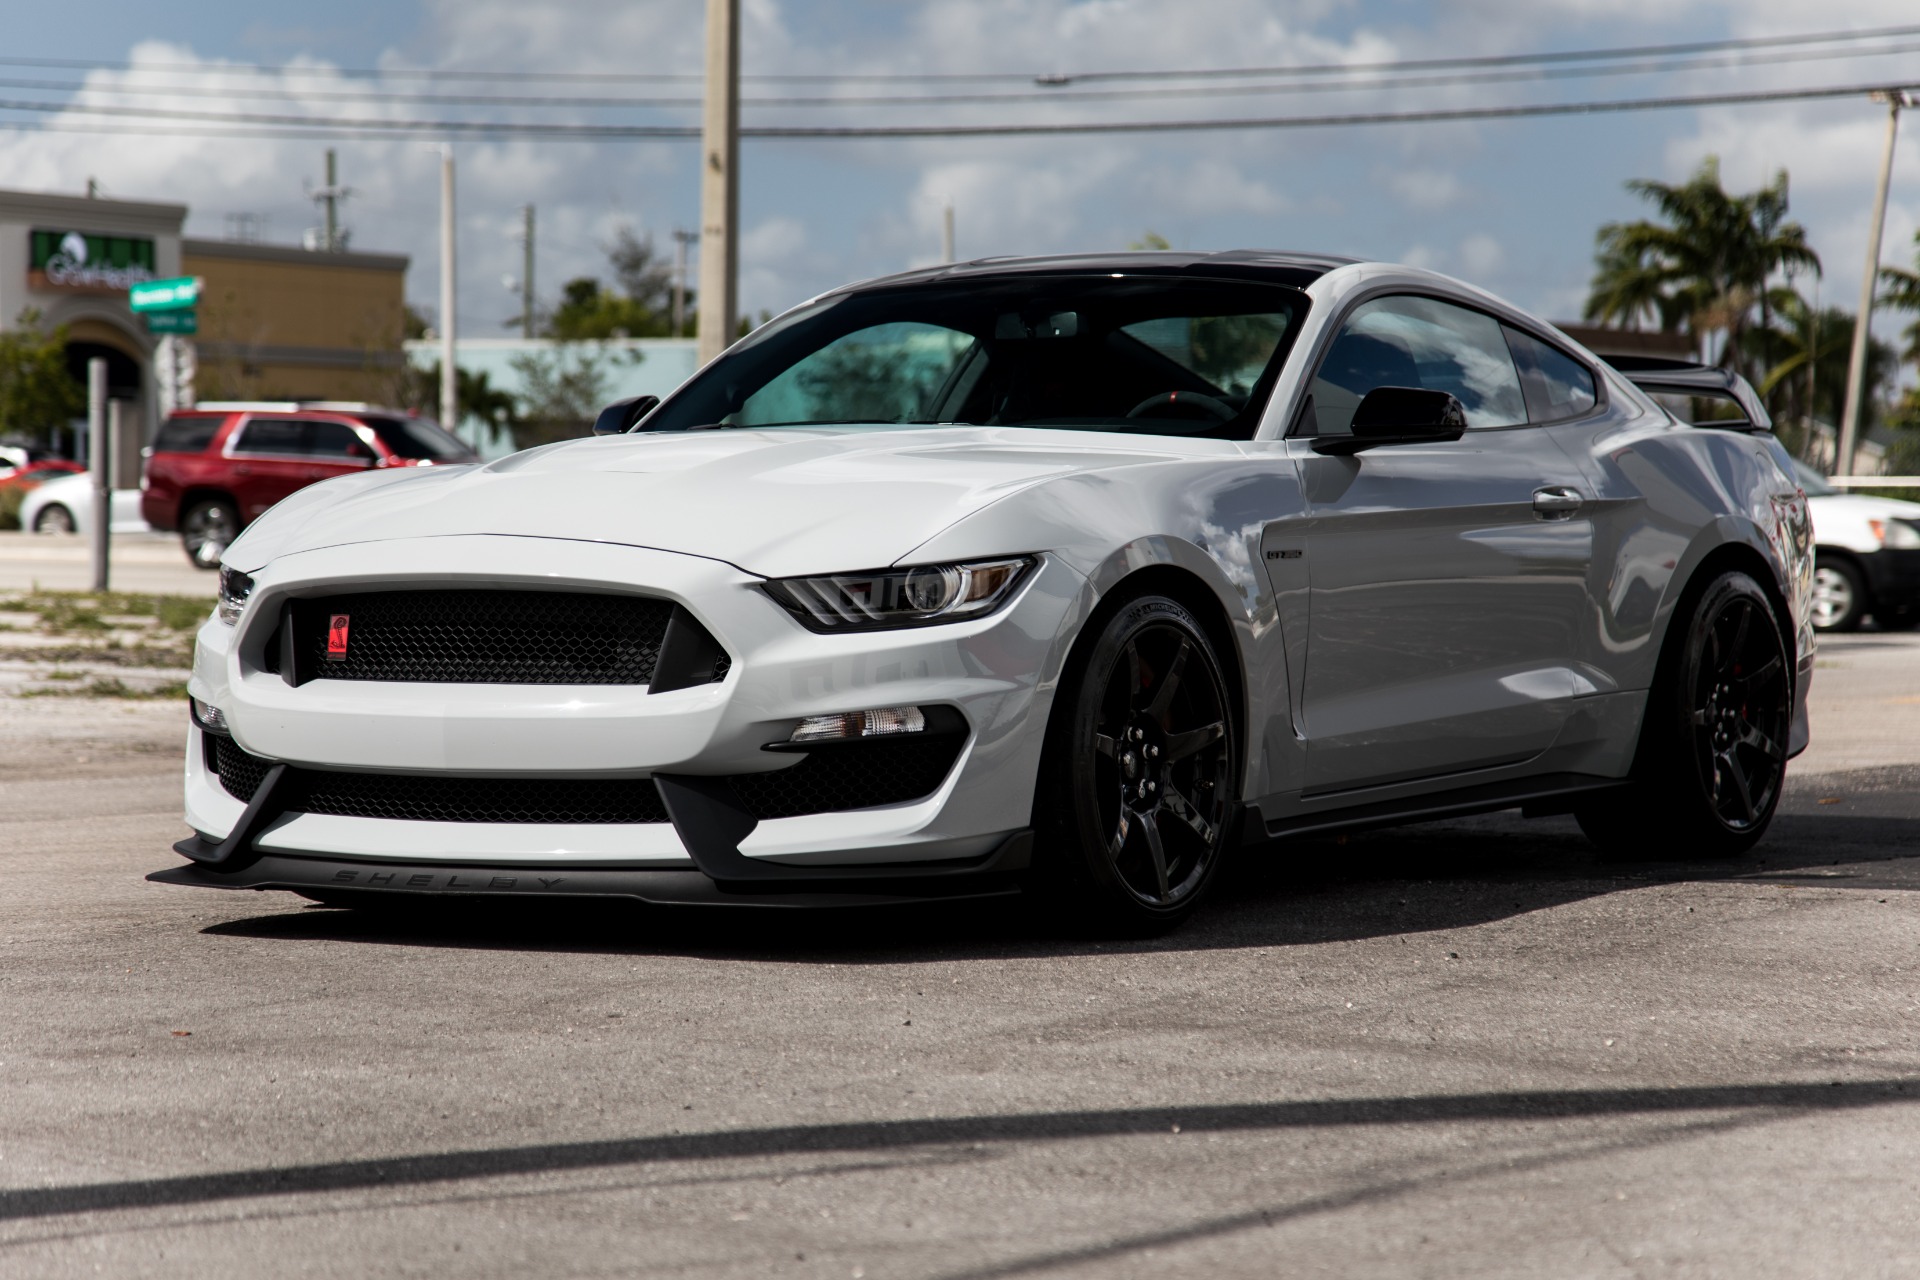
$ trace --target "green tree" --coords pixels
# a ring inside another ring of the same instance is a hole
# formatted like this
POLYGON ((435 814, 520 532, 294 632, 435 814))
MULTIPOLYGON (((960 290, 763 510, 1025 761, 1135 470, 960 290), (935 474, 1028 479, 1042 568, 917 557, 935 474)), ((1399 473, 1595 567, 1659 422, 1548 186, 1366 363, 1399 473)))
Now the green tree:
POLYGON ((1129 243, 1128 249, 1132 251, 1163 251, 1171 248, 1170 244, 1165 237, 1149 227, 1140 239, 1129 243))
POLYGON ((607 397, 608 372, 615 357, 594 343, 570 343, 514 357, 510 363, 522 381, 518 412, 511 427, 516 447, 522 449, 588 434, 607 397))
MULTIPOLYGON (((640 236, 625 226, 618 228, 606 252, 615 283, 609 287, 594 277, 577 277, 563 285, 560 304, 547 316, 543 336, 569 341, 675 336, 671 332, 672 265, 658 260, 651 236, 640 236)), ((692 291, 687 298, 688 315, 692 314, 692 291)))
MULTIPOLYGON (((1883 267, 1879 278, 1882 289, 1879 299, 1879 304, 1894 310, 1920 315, 1920 252, 1916 252, 1915 269, 1883 267)), ((1916 319, 1903 333, 1906 345, 1902 353, 1904 359, 1920 363, 1920 319, 1916 319)), ((1915 233, 1916 246, 1920 246, 1920 232, 1915 233)))
MULTIPOLYGON (((1808 429, 1813 422, 1832 427, 1842 419, 1854 323, 1853 312, 1838 308, 1817 309, 1792 290, 1773 290, 1770 328, 1751 330, 1744 336, 1750 361, 1768 369, 1757 385, 1789 449, 1805 458, 1812 437, 1808 429)), ((1866 397, 1862 406, 1862 430, 1870 429, 1880 418, 1880 406, 1898 368, 1894 348, 1873 338, 1869 343, 1866 364, 1866 397)))
POLYGON ((14 328, 0 333, 0 434, 41 445, 51 444, 54 431, 87 410, 85 392, 68 370, 65 358, 66 328, 45 329, 39 311, 29 308, 19 314, 14 328))
POLYGON ((1722 187, 1717 157, 1709 157, 1688 181, 1676 185, 1641 179, 1628 183, 1629 190, 1654 204, 1660 219, 1606 224, 1597 233, 1596 271, 1586 309, 1587 319, 1638 326, 1645 319, 1654 318, 1663 330, 1685 333, 1703 347, 1714 334, 1721 335, 1720 362, 1743 372, 1750 344, 1743 340, 1758 310, 1761 329, 1771 328, 1769 281, 1776 271, 1821 270, 1818 255, 1808 246, 1804 227, 1788 219, 1788 179, 1784 170, 1758 191, 1732 196, 1722 187))

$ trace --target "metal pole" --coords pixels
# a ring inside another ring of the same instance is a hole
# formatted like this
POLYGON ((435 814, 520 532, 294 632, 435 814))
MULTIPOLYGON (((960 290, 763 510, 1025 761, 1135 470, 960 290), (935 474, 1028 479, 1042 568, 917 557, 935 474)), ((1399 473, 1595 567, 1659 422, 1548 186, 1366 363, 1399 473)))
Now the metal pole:
POLYGON ((522 318, 523 338, 534 338, 535 318, 534 314, 535 226, 535 206, 530 203, 523 207, 524 222, 523 229, 522 318))
POLYGON ((459 423, 455 355, 456 328, 454 162, 451 146, 442 147, 441 188, 441 261, 440 320, 441 354, 440 421, 448 430, 456 430, 459 423))
POLYGON ((954 223, 954 208, 949 200, 943 207, 942 234, 942 261, 948 263, 955 262, 954 223))
POLYGON ((109 583, 110 475, 112 448, 108 436, 108 408, 107 361, 96 356, 88 361, 88 459, 92 496, 90 527, 92 574, 92 589, 97 592, 106 591, 109 583))
POLYGON ((707 51, 702 151, 702 211, 697 354, 701 366, 711 361, 733 342, 737 325, 738 106, 739 52, 737 35, 740 0, 707 0, 707 51))
POLYGON ((1886 207, 1888 199, 1900 111, 1906 96, 1898 91, 1874 97, 1889 102, 1888 129, 1871 224, 1860 298, 1853 336, 1843 414, 1835 457, 1833 475, 1853 475, 1861 407, 1865 392, 1864 386, 1871 318, 1876 291, 1886 207))
POLYGON ((339 249, 337 214, 337 170, 335 149, 327 148, 325 154, 324 234, 326 252, 333 252, 339 249))
POLYGON ((679 338, 685 336, 685 312, 689 246, 699 238, 697 233, 677 228, 672 232, 676 245, 676 255, 671 302, 671 314, 672 336, 679 338))

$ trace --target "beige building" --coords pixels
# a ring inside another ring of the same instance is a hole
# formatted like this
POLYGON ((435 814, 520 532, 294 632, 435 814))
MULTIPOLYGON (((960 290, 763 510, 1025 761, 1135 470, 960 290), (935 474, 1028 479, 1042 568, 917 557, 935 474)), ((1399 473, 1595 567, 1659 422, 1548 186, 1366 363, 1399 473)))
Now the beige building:
POLYGON ((185 239, 180 246, 181 273, 204 279, 198 311, 196 395, 203 399, 325 399, 388 402, 397 397, 404 366, 406 256, 363 252, 323 252, 256 243, 185 239))
POLYGON ((187 275, 204 279, 193 332, 179 339, 191 349, 194 378, 183 390, 191 399, 362 399, 388 401, 398 397, 403 371, 405 255, 358 252, 322 252, 279 246, 182 238, 186 205, 0 190, 0 329, 15 327, 24 312, 38 311, 42 326, 66 328, 68 366, 83 383, 90 358, 106 359, 110 397, 125 402, 125 421, 136 424, 116 456, 116 485, 137 485, 140 449, 158 426, 163 399, 154 368, 161 341, 147 318, 128 308, 128 288, 139 282, 187 275))

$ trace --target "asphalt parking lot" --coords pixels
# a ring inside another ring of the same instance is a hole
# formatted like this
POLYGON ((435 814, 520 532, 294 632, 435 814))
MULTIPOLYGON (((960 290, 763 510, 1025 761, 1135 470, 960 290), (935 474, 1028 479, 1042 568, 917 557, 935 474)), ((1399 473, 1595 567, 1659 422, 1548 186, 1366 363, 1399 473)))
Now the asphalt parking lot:
POLYGON ((174 861, 182 710, 174 701, 0 697, 0 1001, 0 1272, 8 1276, 604 1275, 876 1277, 1151 1276, 1905 1276, 1920 1268, 1920 636, 1865 633, 1826 642, 1815 687, 1815 747, 1794 766, 1784 812, 1757 853, 1733 865, 1599 865, 1569 820, 1504 815, 1282 846, 1247 859, 1224 893, 1183 932, 1145 944, 1064 941, 997 907, 779 916, 614 908, 525 914, 439 910, 392 922, 306 905, 286 895, 194 893, 141 879, 174 861))

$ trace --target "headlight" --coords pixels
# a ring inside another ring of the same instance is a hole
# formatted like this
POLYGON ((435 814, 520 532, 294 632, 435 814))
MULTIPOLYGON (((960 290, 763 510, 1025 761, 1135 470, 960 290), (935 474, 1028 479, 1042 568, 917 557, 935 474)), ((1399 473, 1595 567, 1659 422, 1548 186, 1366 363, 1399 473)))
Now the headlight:
POLYGON ((824 633, 913 627, 960 621, 989 614, 1004 604, 1034 565, 1034 557, 1024 556, 956 564, 931 565, 769 581, 766 590, 811 630, 824 633))
POLYGON ((250 576, 223 566, 219 572, 219 597, 216 614, 219 620, 228 625, 235 625, 243 613, 247 601, 254 587, 254 583, 250 576))
POLYGON ((1914 522, 1897 518, 1884 520, 1870 520, 1869 524, 1874 534, 1882 543, 1885 548, 1905 550, 1920 549, 1920 527, 1914 522))

